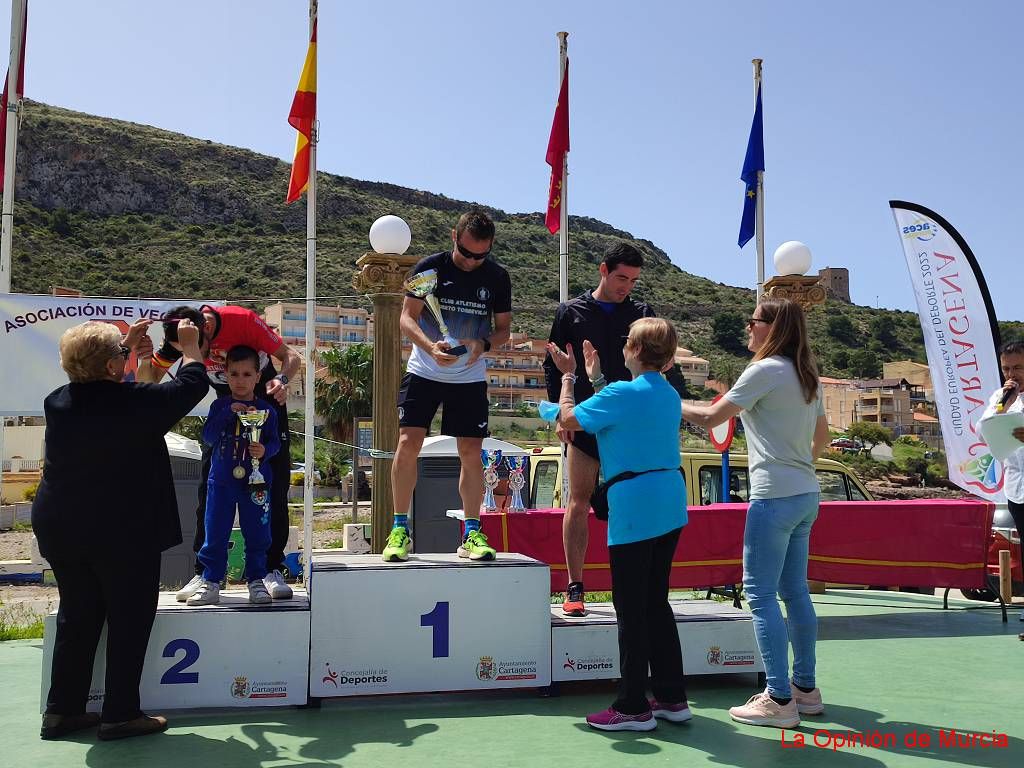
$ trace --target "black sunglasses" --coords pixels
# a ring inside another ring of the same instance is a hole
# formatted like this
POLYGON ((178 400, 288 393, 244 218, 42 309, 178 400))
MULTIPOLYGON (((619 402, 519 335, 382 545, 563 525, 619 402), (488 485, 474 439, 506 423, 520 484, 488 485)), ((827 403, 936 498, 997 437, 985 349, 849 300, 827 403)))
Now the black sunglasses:
POLYGON ((766 320, 759 318, 754 318, 752 317, 747 319, 746 323, 748 328, 752 328, 758 323, 771 324, 771 321, 766 320))
POLYGON ((123 359, 127 360, 131 353, 131 349, 124 345, 118 345, 118 352, 123 359))
POLYGON ((463 257, 474 260, 481 260, 485 259, 490 255, 491 249, 481 253, 476 253, 465 248, 460 242, 456 241, 456 248, 463 257))

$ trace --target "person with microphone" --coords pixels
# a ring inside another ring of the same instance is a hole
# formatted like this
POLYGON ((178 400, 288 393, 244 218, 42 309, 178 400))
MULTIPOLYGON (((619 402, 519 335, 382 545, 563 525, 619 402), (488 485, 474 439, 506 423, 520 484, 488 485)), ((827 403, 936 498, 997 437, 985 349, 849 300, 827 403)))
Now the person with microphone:
MULTIPOLYGON (((1024 404, 1018 395, 1024 384, 1024 341, 1012 341, 1003 345, 1000 350, 1000 368, 1005 382, 1004 386, 992 393, 982 420, 999 413, 1017 413, 1024 412, 1024 404)), ((1020 537, 1024 541, 1024 426, 1013 430, 1013 437, 1021 442, 1021 446, 1002 462, 1004 473, 1004 489, 1010 514, 1013 519, 1020 537)), ((1024 610, 1019 619, 1024 622, 1024 610)))

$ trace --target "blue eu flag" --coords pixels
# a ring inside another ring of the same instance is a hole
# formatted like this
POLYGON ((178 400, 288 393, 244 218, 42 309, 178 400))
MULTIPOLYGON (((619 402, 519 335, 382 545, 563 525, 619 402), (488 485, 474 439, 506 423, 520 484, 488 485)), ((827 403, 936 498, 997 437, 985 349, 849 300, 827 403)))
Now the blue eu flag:
POLYGON ((755 109, 744 162, 740 179, 745 183, 744 204, 738 240, 738 244, 741 248, 755 235, 755 217, 757 198, 757 173, 765 170, 764 157, 762 107, 760 86, 758 86, 755 109))

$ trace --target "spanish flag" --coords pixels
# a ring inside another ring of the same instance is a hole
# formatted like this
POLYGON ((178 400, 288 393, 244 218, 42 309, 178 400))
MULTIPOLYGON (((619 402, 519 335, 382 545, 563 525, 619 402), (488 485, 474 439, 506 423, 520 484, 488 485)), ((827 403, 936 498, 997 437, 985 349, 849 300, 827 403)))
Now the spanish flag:
POLYGON ((286 203, 296 201, 308 187, 310 168, 310 148, 316 113, 316 61, 317 43, 316 22, 314 22, 311 38, 301 75, 289 114, 288 121, 298 132, 286 203))
POLYGON ((553 235, 559 231, 563 194, 563 184, 564 156, 569 150, 568 68, 567 59, 546 153, 546 162, 551 168, 548 205, 544 223, 553 235))

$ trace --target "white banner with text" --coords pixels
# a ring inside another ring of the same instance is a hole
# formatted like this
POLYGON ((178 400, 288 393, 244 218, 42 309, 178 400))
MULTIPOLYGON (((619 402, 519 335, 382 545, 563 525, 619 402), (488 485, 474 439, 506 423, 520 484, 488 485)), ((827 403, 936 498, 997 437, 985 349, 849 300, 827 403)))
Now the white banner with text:
MULTIPOLYGON (((163 330, 159 320, 169 309, 186 304, 198 306, 215 303, 200 301, 85 298, 24 294, 0 294, 0 354, 5 372, 4 386, 0 388, 0 414, 11 416, 42 416, 44 397, 69 381, 59 361, 59 340, 64 331, 85 321, 110 322, 125 334, 131 324, 140 319, 154 319, 148 331, 157 349, 163 341, 163 330)), ((125 381, 134 381, 138 362, 133 352, 125 367, 125 381)), ((207 415, 211 394, 192 411, 194 415, 207 415)), ((174 375, 177 364, 169 372, 174 375)))

